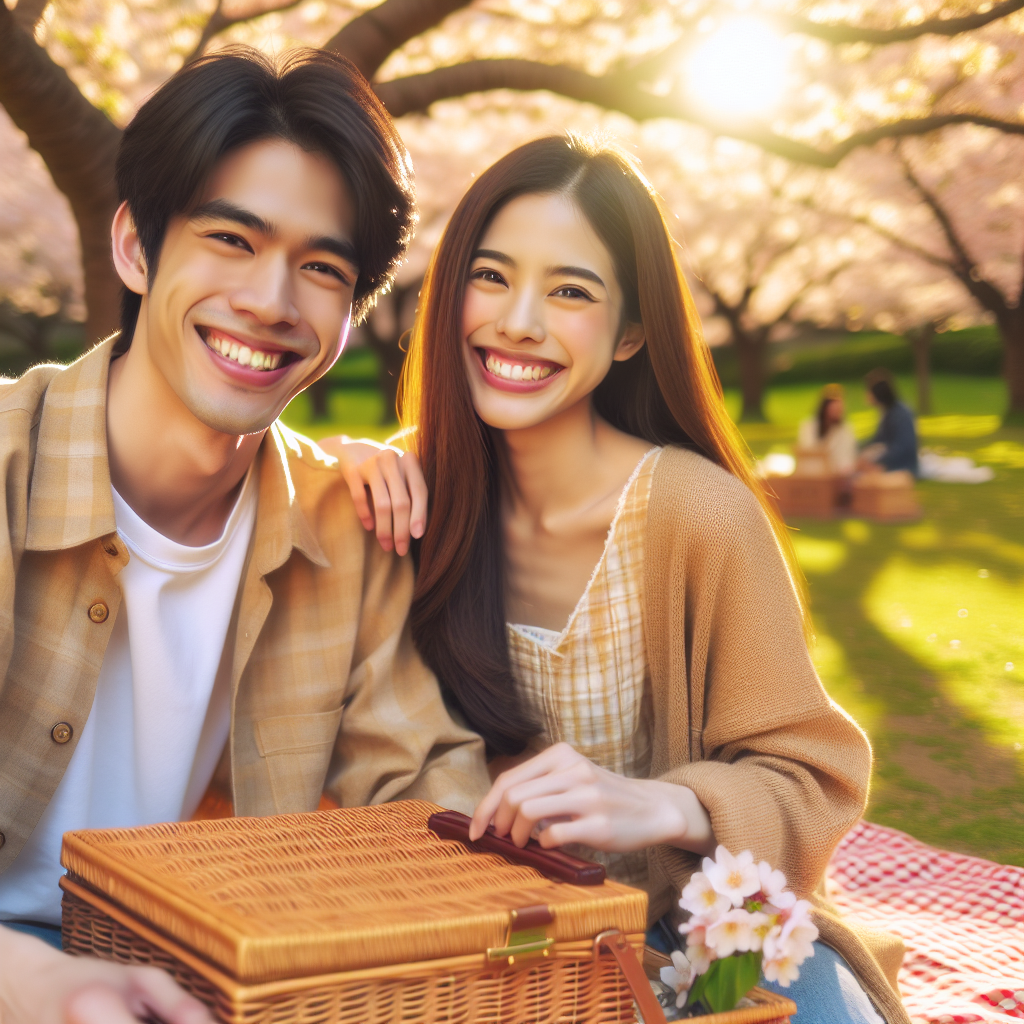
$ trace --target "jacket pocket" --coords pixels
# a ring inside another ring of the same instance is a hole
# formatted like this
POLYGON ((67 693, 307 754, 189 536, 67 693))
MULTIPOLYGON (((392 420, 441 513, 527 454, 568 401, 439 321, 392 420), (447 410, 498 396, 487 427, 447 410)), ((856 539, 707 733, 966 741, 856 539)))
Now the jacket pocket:
POLYGON ((340 707, 334 711, 303 715, 280 716, 255 722, 255 733, 258 748, 267 765, 276 813, 288 813, 313 810, 317 808, 344 710, 340 707))

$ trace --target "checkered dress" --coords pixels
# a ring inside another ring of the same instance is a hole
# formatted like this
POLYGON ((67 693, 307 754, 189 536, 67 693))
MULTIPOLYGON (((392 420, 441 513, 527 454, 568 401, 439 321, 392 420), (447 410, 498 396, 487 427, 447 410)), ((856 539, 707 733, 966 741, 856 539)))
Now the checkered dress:
MULTIPOLYGON (((646 454, 623 489, 602 556, 563 632, 510 623, 507 630, 512 669, 530 708, 542 725, 541 747, 563 741, 602 767, 628 777, 647 777, 650 760, 650 688, 642 625, 643 554, 647 507, 652 477, 661 449, 656 447, 646 454)), ((586 855, 605 864, 612 878, 632 884, 641 884, 647 877, 646 853, 610 854, 587 850, 586 855)))

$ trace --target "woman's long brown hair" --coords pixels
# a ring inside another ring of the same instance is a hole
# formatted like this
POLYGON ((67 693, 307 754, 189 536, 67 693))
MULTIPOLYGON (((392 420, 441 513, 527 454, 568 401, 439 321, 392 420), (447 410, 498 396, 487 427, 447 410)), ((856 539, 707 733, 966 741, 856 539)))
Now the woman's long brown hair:
POLYGON ((524 145, 495 163, 474 182, 454 212, 429 266, 401 383, 399 406, 403 425, 417 425, 415 440, 430 494, 428 527, 416 550, 418 572, 411 613, 414 641, 451 700, 496 753, 518 753, 538 728, 525 708, 511 671, 506 634, 504 549, 501 516, 503 479, 500 433, 484 424, 475 412, 464 365, 462 327, 463 299, 473 253, 492 218, 510 199, 529 194, 564 194, 579 207, 609 250, 624 297, 624 319, 643 324, 647 344, 629 360, 615 363, 592 397, 596 411, 614 427, 658 445, 676 445, 694 450, 742 480, 759 499, 799 585, 786 528, 751 469, 749 453, 725 409, 720 382, 654 192, 632 160, 618 149, 570 137, 547 137, 524 145))

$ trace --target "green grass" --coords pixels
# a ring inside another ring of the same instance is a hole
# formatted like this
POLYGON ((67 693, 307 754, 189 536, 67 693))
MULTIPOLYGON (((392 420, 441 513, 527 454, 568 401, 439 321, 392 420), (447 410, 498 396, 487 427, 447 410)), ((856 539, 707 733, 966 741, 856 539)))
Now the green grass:
MULTIPOLYGON (((949 454, 965 454, 996 469, 994 481, 979 485, 919 483, 924 518, 914 525, 882 525, 853 520, 834 522, 794 520, 794 543, 809 584, 816 637, 813 655, 826 688, 868 731, 875 753, 875 768, 868 817, 939 846, 1024 866, 1024 429, 998 427, 1006 393, 1000 381, 982 378, 937 378, 933 393, 935 414, 921 421, 922 443, 949 454)), ((813 404, 816 388, 795 386, 774 389, 766 405, 770 422, 741 428, 757 456, 792 445, 798 420, 813 404)), ((857 433, 868 433, 874 414, 862 409, 858 391, 847 393, 857 433)), ((914 397, 908 381, 902 382, 904 394, 914 397)))
MULTIPOLYGON (((795 547, 809 584, 815 635, 813 655, 826 688, 868 731, 876 762, 868 818, 906 831, 928 843, 1024 866, 1024 428, 999 427, 1006 402, 1005 386, 999 378, 936 376, 933 382, 933 415, 920 420, 921 443, 948 454, 966 454, 996 469, 994 481, 979 485, 920 483, 924 519, 912 525, 883 525, 858 521, 793 521, 795 547)), ((335 433, 383 438, 395 428, 377 426, 382 411, 376 391, 352 387, 332 393, 330 422, 311 423, 304 395, 291 404, 284 419, 297 429, 317 437, 335 433)), ((765 404, 769 422, 741 427, 755 455, 792 448, 799 420, 814 407, 819 385, 792 384, 771 388, 765 404)), ((855 429, 862 438, 872 431, 877 414, 866 405, 860 383, 847 384, 847 406, 855 429)), ((899 378, 901 392, 913 403, 913 381, 899 378)), ((738 394, 726 392, 732 413, 739 411, 738 394)))

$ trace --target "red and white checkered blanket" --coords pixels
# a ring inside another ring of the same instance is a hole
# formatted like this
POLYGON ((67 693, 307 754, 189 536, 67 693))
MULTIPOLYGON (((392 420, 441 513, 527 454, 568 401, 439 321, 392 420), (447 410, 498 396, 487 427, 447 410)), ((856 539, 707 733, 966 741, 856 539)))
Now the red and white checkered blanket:
POLYGON ((1010 1022, 1024 1020, 1024 869, 932 848, 896 830, 861 821, 843 840, 834 855, 828 873, 829 895, 845 914, 865 926, 899 934, 908 948, 898 980, 907 1010, 914 1021, 954 1024, 977 1021, 1010 1022))

